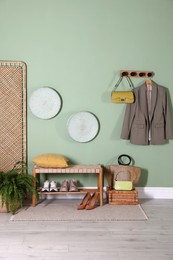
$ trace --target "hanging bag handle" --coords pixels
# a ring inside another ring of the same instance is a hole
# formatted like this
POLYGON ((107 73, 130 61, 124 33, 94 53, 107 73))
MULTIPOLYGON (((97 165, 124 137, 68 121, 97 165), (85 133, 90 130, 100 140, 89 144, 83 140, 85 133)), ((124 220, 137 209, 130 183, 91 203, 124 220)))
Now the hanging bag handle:
MULTIPOLYGON (((134 86, 132 80, 128 77, 126 76, 127 81, 132 91, 133 89, 134 91, 134 86)), ((116 91, 116 90, 120 84, 124 77, 120 76, 119 80, 118 81, 115 85, 114 87, 114 91, 116 91)))
POLYGON ((118 164, 120 165, 129 166, 131 163, 132 159, 129 155, 125 154, 123 154, 119 156, 118 159, 118 164), (126 162, 123 161, 124 156, 127 160, 128 158, 128 161, 126 162))

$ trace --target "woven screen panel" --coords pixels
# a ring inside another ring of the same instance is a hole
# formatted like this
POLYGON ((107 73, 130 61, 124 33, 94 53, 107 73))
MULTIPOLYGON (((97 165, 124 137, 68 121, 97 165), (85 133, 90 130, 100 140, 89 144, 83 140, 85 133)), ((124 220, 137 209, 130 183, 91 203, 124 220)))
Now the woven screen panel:
POLYGON ((17 161, 27 161, 26 148, 26 85, 26 64, 23 62, 18 62, 0 61, 0 170, 5 172, 13 168, 17 161))

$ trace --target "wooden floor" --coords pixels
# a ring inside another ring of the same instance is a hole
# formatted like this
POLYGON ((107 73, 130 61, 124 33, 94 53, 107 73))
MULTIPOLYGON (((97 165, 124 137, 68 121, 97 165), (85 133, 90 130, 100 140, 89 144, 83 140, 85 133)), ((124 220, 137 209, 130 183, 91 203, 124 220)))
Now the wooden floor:
POLYGON ((104 260, 169 260, 173 260, 173 200, 161 200, 140 200, 141 204, 149 219, 145 221, 127 221, 105 222, 93 222, 91 223, 85 222, 16 222, 10 221, 10 215, 5 213, 0 213, 0 259, 4 260, 25 260, 29 259, 38 260, 79 260, 104 260))

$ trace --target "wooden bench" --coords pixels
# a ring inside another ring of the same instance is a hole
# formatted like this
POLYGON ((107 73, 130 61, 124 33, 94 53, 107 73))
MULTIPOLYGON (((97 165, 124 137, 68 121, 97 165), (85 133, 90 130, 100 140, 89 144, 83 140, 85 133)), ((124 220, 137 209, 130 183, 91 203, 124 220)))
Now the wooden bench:
MULTIPOLYGON (((45 194, 43 195, 50 194, 57 194, 55 195, 61 194, 65 194, 69 193, 74 194, 79 194, 89 192, 98 192, 99 194, 100 207, 101 206, 103 206, 103 170, 100 164, 96 165, 70 165, 66 168, 43 168, 36 165, 35 164, 33 168, 32 175, 37 178, 38 178, 38 174, 40 177, 40 174, 62 174, 66 173, 83 174, 97 174, 97 188, 89 189, 84 188, 80 189, 76 192, 59 192, 61 191, 53 192, 44 192, 38 191, 39 194, 45 194)), ((36 206, 36 197, 33 193, 32 198, 32 205, 33 207, 36 206)), ((36 182, 34 182, 34 185, 36 189, 37 187, 36 182)))

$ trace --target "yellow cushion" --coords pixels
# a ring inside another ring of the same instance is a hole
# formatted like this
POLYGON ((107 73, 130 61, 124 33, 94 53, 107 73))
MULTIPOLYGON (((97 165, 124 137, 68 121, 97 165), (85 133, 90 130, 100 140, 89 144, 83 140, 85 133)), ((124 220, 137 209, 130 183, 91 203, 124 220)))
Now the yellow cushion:
POLYGON ((43 154, 38 156, 37 156, 33 159, 33 163, 41 167, 50 168, 67 167, 68 167, 68 159, 62 155, 54 154, 43 154))

